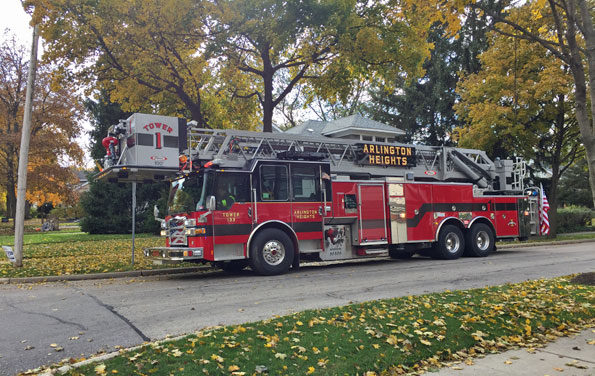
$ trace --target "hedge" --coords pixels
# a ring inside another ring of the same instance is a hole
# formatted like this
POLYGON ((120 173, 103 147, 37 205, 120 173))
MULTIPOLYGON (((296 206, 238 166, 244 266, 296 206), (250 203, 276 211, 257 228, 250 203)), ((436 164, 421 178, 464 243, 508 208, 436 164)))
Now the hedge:
POLYGON ((558 216, 558 233, 567 233, 574 232, 591 230, 591 220, 593 216, 593 212, 590 208, 579 206, 567 206, 569 207, 559 208, 557 212, 558 216))

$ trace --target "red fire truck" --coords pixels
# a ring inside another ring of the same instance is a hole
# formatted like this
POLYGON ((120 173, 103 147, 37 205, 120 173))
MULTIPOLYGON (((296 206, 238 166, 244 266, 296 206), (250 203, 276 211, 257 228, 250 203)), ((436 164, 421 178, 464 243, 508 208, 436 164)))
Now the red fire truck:
POLYGON ((112 129, 107 145, 106 168, 99 176, 112 181, 153 181, 172 179, 167 212, 161 223, 166 246, 144 249, 144 255, 158 262, 212 262, 228 270, 238 270, 248 266, 263 275, 280 274, 299 267, 300 259, 337 260, 385 256, 407 258, 416 253, 442 259, 455 259, 463 255, 483 257, 494 251, 496 239, 524 239, 537 233, 538 199, 535 191, 523 189, 523 164, 507 160, 492 160, 481 150, 413 145, 277 133, 200 129, 175 118, 136 114, 112 129))

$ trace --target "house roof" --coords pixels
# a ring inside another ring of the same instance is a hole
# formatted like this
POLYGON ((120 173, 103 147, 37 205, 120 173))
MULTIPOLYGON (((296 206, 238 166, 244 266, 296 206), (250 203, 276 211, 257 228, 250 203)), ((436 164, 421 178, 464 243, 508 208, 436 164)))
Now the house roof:
POLYGON ((333 135, 358 134, 362 133, 367 134, 377 134, 386 137, 403 135, 406 133, 400 129, 387 125, 371 119, 366 118, 358 114, 356 114, 328 122, 315 120, 309 120, 288 130, 284 133, 314 136, 326 136, 333 137, 333 135))
POLYGON ((313 120, 309 120, 290 129, 285 132, 285 133, 305 135, 312 135, 321 136, 323 130, 328 123, 328 122, 313 120))
POLYGON ((387 125, 371 119, 366 118, 358 114, 353 115, 338 119, 328 122, 321 133, 322 135, 329 136, 336 133, 352 130, 356 130, 377 133, 397 135, 404 135, 405 133, 403 130, 387 125))

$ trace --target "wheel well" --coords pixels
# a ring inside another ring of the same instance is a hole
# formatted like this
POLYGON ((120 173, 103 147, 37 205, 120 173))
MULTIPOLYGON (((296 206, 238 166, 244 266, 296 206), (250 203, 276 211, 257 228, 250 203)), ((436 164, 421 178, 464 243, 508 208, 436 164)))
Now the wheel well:
POLYGON ((439 224, 435 236, 435 241, 438 241, 439 235, 442 228, 447 225, 454 225, 458 227, 462 232, 466 230, 463 224, 458 218, 454 217, 450 217, 445 219, 439 224))
POLYGON ((481 223, 487 225, 492 231, 494 238, 496 238, 496 232, 493 224, 491 221, 484 217, 476 217, 469 225, 468 229, 470 229, 473 225, 477 223, 481 223))
POLYGON ((255 235, 267 229, 275 228, 280 230, 284 232, 288 235, 292 242, 294 246, 294 251, 296 254, 300 252, 299 251, 297 237, 293 229, 285 223, 277 221, 270 221, 261 224, 253 231, 248 240, 246 252, 249 259, 250 255, 250 251, 251 243, 255 235))

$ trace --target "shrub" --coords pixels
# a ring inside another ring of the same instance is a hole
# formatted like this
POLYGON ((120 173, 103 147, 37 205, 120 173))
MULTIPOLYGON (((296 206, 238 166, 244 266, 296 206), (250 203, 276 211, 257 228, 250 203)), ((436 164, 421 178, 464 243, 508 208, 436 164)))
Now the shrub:
POLYGON ((590 230, 591 220, 593 214, 591 209, 583 206, 570 206, 563 208, 559 208, 557 212, 558 216, 558 233, 567 233, 581 231, 590 230))

